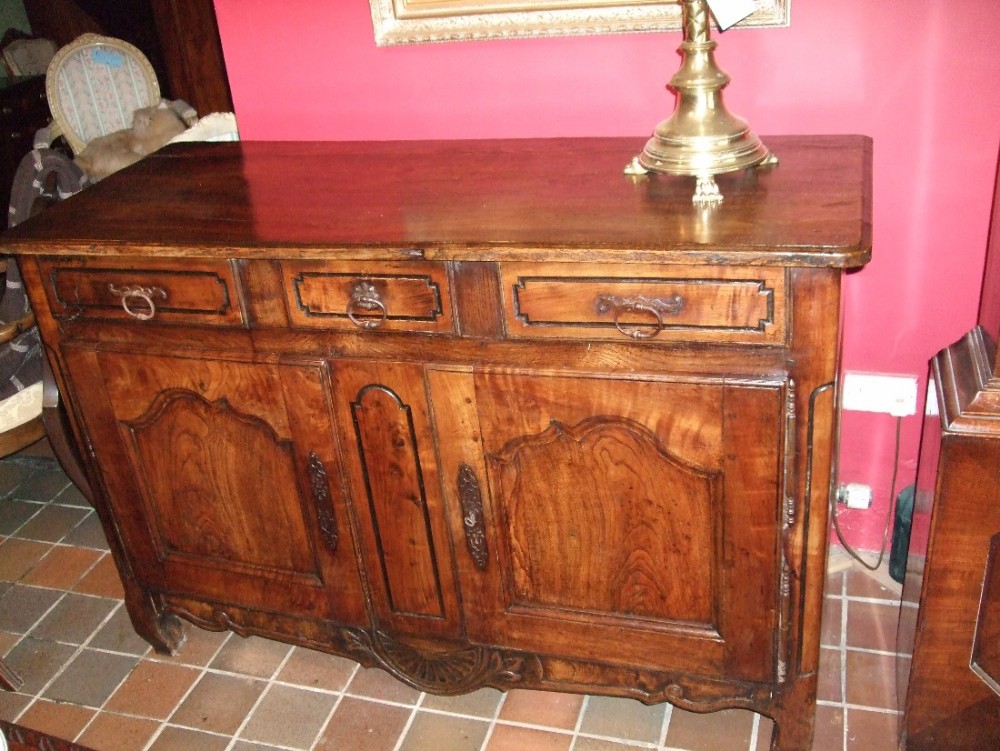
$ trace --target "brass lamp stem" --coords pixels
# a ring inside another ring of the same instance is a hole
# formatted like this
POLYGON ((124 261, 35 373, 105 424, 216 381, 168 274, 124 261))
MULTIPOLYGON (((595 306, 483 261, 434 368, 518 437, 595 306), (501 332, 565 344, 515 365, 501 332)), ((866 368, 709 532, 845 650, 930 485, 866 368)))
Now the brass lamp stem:
POLYGON ((750 130, 746 121, 728 112, 723 102, 722 92, 731 79, 715 62, 714 53, 717 43, 710 38, 710 15, 706 0, 682 0, 683 40, 678 50, 682 59, 680 67, 668 85, 678 96, 672 117, 658 124, 641 154, 636 157, 626 171, 630 173, 654 172, 697 177, 697 185, 693 201, 700 204, 711 204, 722 200, 713 175, 749 168, 774 159, 769 151, 750 130))

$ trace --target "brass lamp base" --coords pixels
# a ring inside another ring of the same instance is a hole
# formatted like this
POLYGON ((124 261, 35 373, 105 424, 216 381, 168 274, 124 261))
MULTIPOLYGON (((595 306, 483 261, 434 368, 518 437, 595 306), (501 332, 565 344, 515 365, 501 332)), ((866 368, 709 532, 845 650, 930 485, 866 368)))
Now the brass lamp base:
POLYGON ((715 64, 714 53, 717 43, 710 39, 710 17, 706 0, 683 0, 684 39, 679 48, 682 59, 681 67, 670 81, 670 86, 677 94, 677 105, 672 116, 658 125, 641 154, 634 158, 626 169, 627 174, 642 174, 649 172, 694 176, 697 182, 692 201, 701 205, 719 203, 723 198, 714 179, 715 175, 753 167, 777 161, 744 120, 729 113, 722 100, 722 91, 732 79, 715 64))

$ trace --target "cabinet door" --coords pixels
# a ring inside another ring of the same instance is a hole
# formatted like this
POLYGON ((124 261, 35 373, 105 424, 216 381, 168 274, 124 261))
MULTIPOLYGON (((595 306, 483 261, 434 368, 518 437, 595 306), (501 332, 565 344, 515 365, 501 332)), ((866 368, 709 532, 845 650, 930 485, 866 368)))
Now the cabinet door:
POLYGON ((337 412, 352 490, 353 511, 358 521, 358 536, 378 627, 395 633, 417 636, 458 636, 462 628, 447 525, 443 509, 433 433, 427 403, 423 364, 364 361, 339 361, 334 364, 337 412))
POLYGON ((66 359, 75 388, 89 397, 79 401, 115 517, 144 588, 219 602, 360 625, 366 622, 360 579, 346 515, 330 408, 328 375, 323 364, 273 365, 222 360, 69 350, 66 359))
POLYGON ((721 379, 618 378, 541 372, 459 371, 439 369, 428 373, 456 548, 465 547, 467 555, 457 554, 469 636, 475 641, 569 657, 760 680, 774 679, 781 571, 781 520, 787 389, 786 383, 728 383, 721 379))

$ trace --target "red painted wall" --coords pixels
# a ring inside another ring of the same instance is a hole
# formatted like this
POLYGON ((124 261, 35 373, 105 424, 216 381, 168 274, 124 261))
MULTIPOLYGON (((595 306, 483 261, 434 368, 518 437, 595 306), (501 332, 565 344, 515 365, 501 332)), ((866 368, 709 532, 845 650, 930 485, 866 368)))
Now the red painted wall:
MULTIPOLYGON (((875 140, 874 261, 845 280, 845 367, 850 370, 919 374, 923 385, 928 358, 975 324, 1000 132, 1000 57, 995 36, 1000 28, 1000 4, 995 0, 876 2, 869 0, 792 0, 792 24, 787 29, 731 30, 719 36, 718 61, 734 78, 725 95, 729 109, 749 120, 756 133, 865 133, 875 140)), ((215 0, 240 130, 244 140, 318 140, 620 135, 644 136, 672 111, 673 98, 663 87, 676 68, 679 33, 668 33, 434 44, 376 49, 368 6, 363 0, 215 0)), ((840 478, 873 485, 877 501, 872 511, 845 513, 843 525, 853 545, 877 549, 889 496, 895 420, 887 415, 844 414, 840 478)), ((904 419, 900 487, 913 480, 921 418, 904 419)))

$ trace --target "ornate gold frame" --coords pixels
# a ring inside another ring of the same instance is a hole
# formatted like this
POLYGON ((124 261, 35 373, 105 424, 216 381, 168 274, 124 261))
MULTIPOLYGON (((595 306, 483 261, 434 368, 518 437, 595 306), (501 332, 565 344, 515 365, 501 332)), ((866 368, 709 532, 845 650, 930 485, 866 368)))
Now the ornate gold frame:
MULTIPOLYGON (((376 45, 383 46, 427 42, 659 31, 677 30, 682 27, 680 2, 662 2, 654 0, 370 0, 376 45)), ((790 0, 755 0, 759 10, 738 25, 743 26, 788 26, 790 19, 790 0)))

